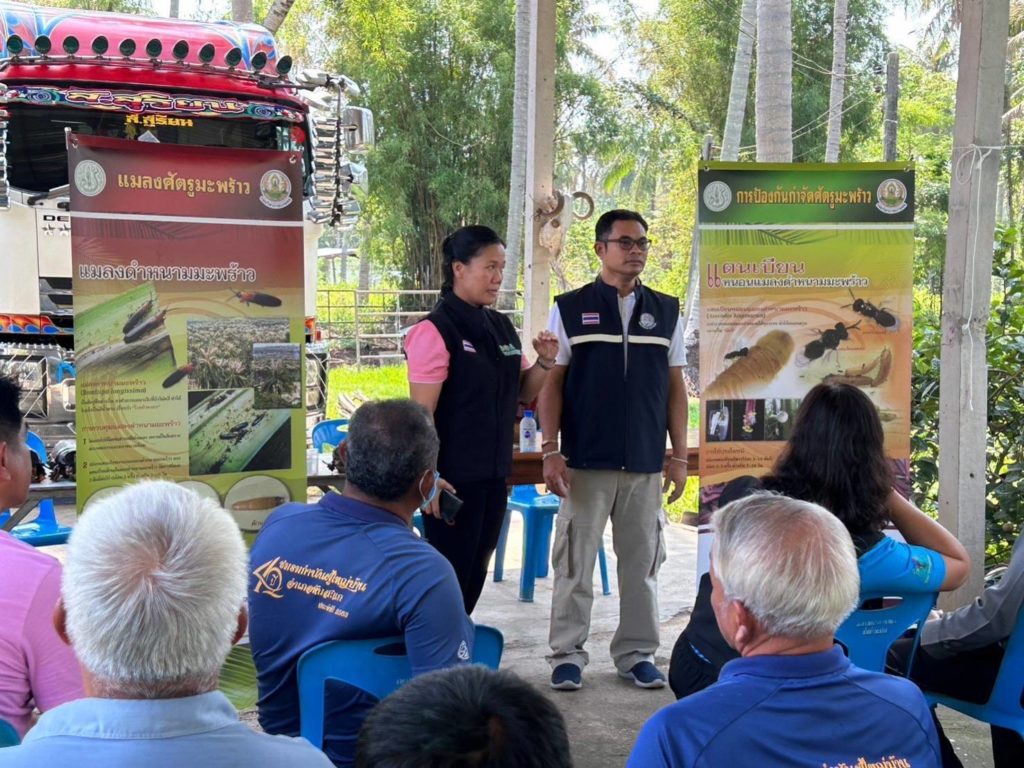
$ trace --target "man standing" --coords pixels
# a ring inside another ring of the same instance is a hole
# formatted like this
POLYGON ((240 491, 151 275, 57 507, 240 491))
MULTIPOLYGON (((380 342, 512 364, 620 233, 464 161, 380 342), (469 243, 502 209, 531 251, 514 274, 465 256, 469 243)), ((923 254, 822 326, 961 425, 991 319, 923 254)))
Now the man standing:
POLYGON ((659 711, 643 726, 626 768, 703 768, 746 765, 841 766, 905 766, 939 768, 939 748, 928 705, 919 690, 906 679, 856 668, 833 641, 836 628, 853 611, 859 596, 859 575, 855 550, 849 534, 837 517, 818 505, 772 494, 755 494, 720 508, 714 516, 715 537, 711 557, 712 607, 723 637, 741 656, 723 666, 718 682, 659 711))
MULTIPOLYGON (((81 675, 71 649, 60 640, 54 628, 52 618, 60 590, 61 566, 57 560, 36 550, 5 532, 0 532, 0 618, 0 718, 8 721, 22 738, 33 722, 33 709, 45 711, 83 695, 81 675)), ((26 444, 27 428, 20 410, 20 388, 12 378, 0 374, 0 513, 22 504, 28 496, 32 472, 30 450, 26 444)))
MULTIPOLYGON (((252 548, 249 598, 251 647, 258 678, 260 723, 266 732, 297 736, 300 726, 296 666, 303 652, 325 641, 404 635, 413 675, 471 661, 474 627, 466 614, 459 584, 449 560, 411 530, 411 516, 418 506, 426 506, 438 493, 436 465, 439 442, 431 417, 423 406, 406 399, 366 403, 354 413, 339 452, 347 473, 343 494, 327 494, 316 505, 288 504, 271 513, 252 548)), ((372 697, 340 684, 327 683, 324 750, 336 765, 352 765, 360 725, 374 702, 372 697)))
POLYGON ((593 567, 607 520, 611 517, 620 593, 620 622, 609 648, 619 675, 644 688, 661 688, 666 679, 653 663, 659 640, 657 574, 664 557, 662 494, 671 488, 670 503, 682 494, 686 479, 687 396, 681 370, 686 361, 678 299, 643 286, 638 278, 645 266, 649 245, 646 221, 637 212, 612 209, 597 219, 594 249, 601 262, 601 272, 593 283, 557 297, 548 326, 559 338, 559 354, 540 395, 539 412, 545 439, 542 449, 545 482, 550 490, 564 499, 558 514, 553 557, 555 576, 549 639, 552 688, 571 691, 582 687, 582 669, 590 660, 584 646, 588 636, 593 598, 593 567), (672 458, 665 463, 666 431, 672 443, 672 458), (559 428, 563 436, 559 450, 557 436, 559 428))
POLYGON ((231 647, 245 633, 245 546, 234 520, 214 502, 171 482, 151 481, 133 485, 94 503, 77 524, 70 541, 62 586, 62 600, 53 616, 58 634, 71 645, 81 667, 87 698, 71 701, 43 714, 19 747, 0 750, 1 768, 144 766, 148 768, 179 768, 183 766, 223 766, 227 768, 268 768, 285 765, 300 768, 331 768, 328 759, 306 741, 259 734, 242 722, 228 699, 216 690, 220 669, 231 647))

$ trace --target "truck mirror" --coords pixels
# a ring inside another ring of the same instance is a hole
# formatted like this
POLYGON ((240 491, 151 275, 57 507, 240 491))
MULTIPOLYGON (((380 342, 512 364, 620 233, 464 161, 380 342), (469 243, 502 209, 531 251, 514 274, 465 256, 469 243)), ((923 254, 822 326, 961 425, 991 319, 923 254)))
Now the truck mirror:
POLYGON ((356 153, 366 153, 375 145, 373 113, 369 110, 361 107, 347 106, 341 110, 340 118, 342 125, 346 130, 345 135, 345 145, 349 152, 356 153))

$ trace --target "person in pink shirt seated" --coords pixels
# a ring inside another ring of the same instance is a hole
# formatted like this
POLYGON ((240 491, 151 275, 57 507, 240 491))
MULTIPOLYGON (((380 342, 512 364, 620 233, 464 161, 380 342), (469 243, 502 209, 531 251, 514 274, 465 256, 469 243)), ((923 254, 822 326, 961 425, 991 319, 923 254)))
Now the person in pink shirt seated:
MULTIPOLYGON (((0 641, 0 719, 8 721, 22 737, 32 724, 34 708, 45 711, 63 703, 83 696, 82 680, 77 662, 69 646, 62 642, 54 629, 53 614, 60 593, 61 567, 58 561, 13 538, 10 534, 0 531, 0 641)), ((32 469, 30 452, 26 444, 27 429, 20 411, 20 390, 16 382, 0 374, 0 511, 18 506, 27 499, 32 469)))
POLYGON ((497 301, 505 264, 505 246, 498 234, 486 226, 464 226, 447 237, 442 246, 443 283, 439 300, 430 314, 408 331, 404 342, 411 399, 425 406, 433 416, 440 441, 437 468, 442 478, 434 487, 453 492, 463 503, 455 518, 439 497, 433 497, 424 504, 424 525, 427 540, 451 562, 460 585, 467 614, 472 613, 485 583, 488 564, 499 538, 507 502, 507 479, 511 472, 517 406, 534 401, 559 350, 556 336, 543 330, 531 342, 538 359, 530 365, 515 327, 506 315, 490 307, 497 301))

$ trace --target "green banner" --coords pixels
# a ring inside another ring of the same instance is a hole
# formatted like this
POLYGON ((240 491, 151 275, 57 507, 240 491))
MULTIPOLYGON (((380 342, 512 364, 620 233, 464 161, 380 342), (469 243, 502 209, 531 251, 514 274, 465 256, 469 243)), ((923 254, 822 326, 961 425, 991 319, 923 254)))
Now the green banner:
POLYGON ((887 454, 897 463, 897 473, 905 476, 909 457, 914 185, 914 172, 904 164, 816 165, 709 163, 699 171, 701 449, 702 517, 705 523, 723 483, 740 475, 762 475, 769 471, 790 433, 801 399, 820 382, 845 382, 862 388, 877 405, 884 428, 887 454))

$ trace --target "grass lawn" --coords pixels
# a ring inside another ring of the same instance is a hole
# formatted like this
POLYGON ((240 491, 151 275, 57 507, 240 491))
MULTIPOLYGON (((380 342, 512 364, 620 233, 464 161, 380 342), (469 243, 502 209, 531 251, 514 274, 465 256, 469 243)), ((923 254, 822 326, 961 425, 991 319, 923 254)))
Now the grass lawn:
MULTIPOLYGON (((350 396, 357 395, 371 400, 408 397, 407 368, 405 364, 374 367, 367 366, 360 370, 352 366, 341 366, 330 369, 328 379, 327 418, 336 418, 340 416, 338 405, 338 394, 344 393, 350 396)), ((672 522, 679 522, 685 512, 698 510, 698 483, 696 477, 689 477, 683 497, 670 505, 666 505, 666 511, 672 522)), ((699 404, 692 400, 689 405, 689 422, 692 428, 698 423, 699 404)))

